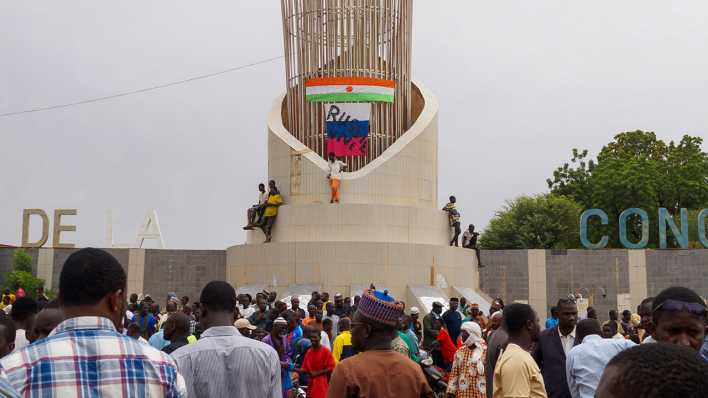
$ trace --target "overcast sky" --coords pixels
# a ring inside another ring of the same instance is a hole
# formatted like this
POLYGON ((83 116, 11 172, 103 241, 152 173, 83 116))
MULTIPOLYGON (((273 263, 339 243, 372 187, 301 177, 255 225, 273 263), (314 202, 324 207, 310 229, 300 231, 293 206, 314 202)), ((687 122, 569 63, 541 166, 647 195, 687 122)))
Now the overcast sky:
MULTIPOLYGON (((472 222, 483 228, 507 198, 547 191, 545 179, 570 156, 572 147, 587 148, 594 154, 618 132, 639 129, 652 130, 667 141, 685 134, 708 136, 708 23, 708 1, 524 1, 416 0, 414 5, 413 76, 436 94, 440 102, 439 169, 439 200, 456 193, 465 224, 472 222)), ((78 208, 79 216, 66 218, 79 228, 64 239, 80 246, 105 246, 105 209, 113 209, 115 243, 131 243, 148 209, 157 209, 167 247, 221 249, 243 241, 244 209, 256 199, 253 186, 267 178, 266 116, 274 99, 284 88, 283 60, 156 91, 74 107, 0 118, 0 243, 20 244, 22 208, 78 208)), ((280 4, 278 0, 240 1, 43 1, 0 1, 0 114, 98 97, 188 78, 283 55, 280 4)))

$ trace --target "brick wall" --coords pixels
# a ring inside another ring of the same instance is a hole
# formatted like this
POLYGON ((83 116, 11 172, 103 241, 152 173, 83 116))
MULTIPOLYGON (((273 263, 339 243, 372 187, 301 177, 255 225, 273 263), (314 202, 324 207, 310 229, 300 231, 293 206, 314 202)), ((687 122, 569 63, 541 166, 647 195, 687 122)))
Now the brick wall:
POLYGON ((662 290, 669 287, 678 285, 687 287, 692 289, 705 298, 708 298, 708 249, 699 249, 695 250, 646 250, 647 284, 647 291, 650 296, 655 296, 662 290))
MULTIPOLYGON (((555 305, 559 299, 578 292, 591 301, 591 305, 597 310, 600 320, 609 319, 608 311, 617 307, 617 293, 629 293, 628 256, 626 249, 592 251, 586 250, 569 250, 565 252, 546 251, 547 302, 549 307, 555 305)), ((549 310, 546 316, 550 316, 549 310)))
POLYGON ((481 263, 486 266, 479 269, 480 279, 480 289, 493 298, 498 297, 502 297, 506 303, 510 303, 516 300, 522 300, 527 301, 529 297, 528 252, 524 250, 486 250, 481 253, 481 263))
POLYGON ((213 280, 226 280, 226 252, 219 250, 146 250, 145 257, 143 288, 143 293, 149 293, 159 303, 163 304, 168 292, 175 292, 180 297, 187 294, 193 301, 197 301, 202 288, 209 282, 213 280))

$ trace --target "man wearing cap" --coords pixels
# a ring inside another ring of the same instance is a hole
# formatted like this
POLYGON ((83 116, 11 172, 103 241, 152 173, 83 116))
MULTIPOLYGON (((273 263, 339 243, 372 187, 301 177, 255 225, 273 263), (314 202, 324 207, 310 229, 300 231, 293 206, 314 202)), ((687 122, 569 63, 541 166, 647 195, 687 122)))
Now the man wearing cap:
POLYGON ((441 315, 443 306, 440 302, 436 301, 432 303, 432 311, 423 318, 423 340, 422 347, 427 351, 429 351, 432 343, 437 340, 439 329, 434 327, 434 319, 441 320, 441 315))
POLYGON ((336 293, 334 297, 334 314, 338 316, 340 318, 346 316, 346 308, 345 308, 343 295, 340 293, 336 293))
POLYGON ((409 328, 413 333, 416 337, 419 344, 422 338, 422 328, 421 324, 419 320, 419 308, 414 306, 410 308, 409 328))
POLYGON ((243 336, 247 337, 252 338, 252 331, 256 329, 256 327, 250 324, 250 322, 245 318, 240 318, 234 322, 234 325, 243 336))
POLYGON ((277 353, 280 361, 281 369, 282 393, 283 398, 288 398, 288 392, 293 386, 290 374, 295 368, 294 364, 291 359, 293 351, 291 346, 286 338, 288 330, 288 322, 283 317, 279 317, 274 320, 270 334, 264 337, 262 342, 271 346, 277 353))
POLYGON ((435 397, 419 366, 405 357, 391 350, 391 342, 396 334, 396 327, 403 312, 403 305, 390 296, 387 291, 383 292, 367 289, 363 294, 352 322, 352 344, 360 353, 339 363, 332 374, 328 394, 328 398, 355 397, 398 398, 435 397))

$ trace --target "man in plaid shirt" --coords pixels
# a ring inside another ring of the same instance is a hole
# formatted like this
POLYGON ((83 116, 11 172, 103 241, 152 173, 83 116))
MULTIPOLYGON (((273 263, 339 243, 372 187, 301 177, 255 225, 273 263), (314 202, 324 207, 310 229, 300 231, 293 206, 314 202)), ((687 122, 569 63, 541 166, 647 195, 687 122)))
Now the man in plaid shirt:
POLYGON ((174 361, 166 354, 118 332, 122 327, 126 304, 126 273, 115 258, 103 250, 88 248, 73 253, 66 261, 60 275, 59 288, 59 297, 66 319, 54 329, 48 337, 3 358, 0 362, 12 387, 25 397, 183 397, 187 394, 184 380, 178 372, 174 361))

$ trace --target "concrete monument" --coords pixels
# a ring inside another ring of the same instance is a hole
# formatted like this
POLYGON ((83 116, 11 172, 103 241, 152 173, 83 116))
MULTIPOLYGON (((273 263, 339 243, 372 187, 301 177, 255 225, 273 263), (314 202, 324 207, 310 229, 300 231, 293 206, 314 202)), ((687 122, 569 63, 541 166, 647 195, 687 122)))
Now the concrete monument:
POLYGON ((451 238, 446 214, 439 208, 437 197, 438 149, 438 103, 434 95, 420 84, 411 80, 411 44, 412 0, 364 0, 355 7, 332 2, 314 2, 302 0, 282 0, 286 61, 286 92, 277 98, 268 116, 268 176, 277 182, 286 204, 279 209, 271 243, 263 244, 264 236, 259 230, 248 231, 246 244, 233 246, 227 249, 227 279, 240 289, 268 286, 277 290, 280 296, 309 294, 313 289, 355 295, 372 282, 379 288, 388 288, 394 296, 404 298, 407 304, 425 308, 423 297, 444 298, 474 292, 482 300, 491 301, 477 289, 479 281, 475 251, 447 246, 451 238), (330 103, 363 103, 370 102, 368 120, 351 120, 357 124, 333 125, 326 118, 330 103), (338 155, 348 166, 341 178, 341 203, 330 204, 329 167, 326 159, 334 149, 345 151, 338 155), (355 151, 345 145, 356 141, 355 151))

